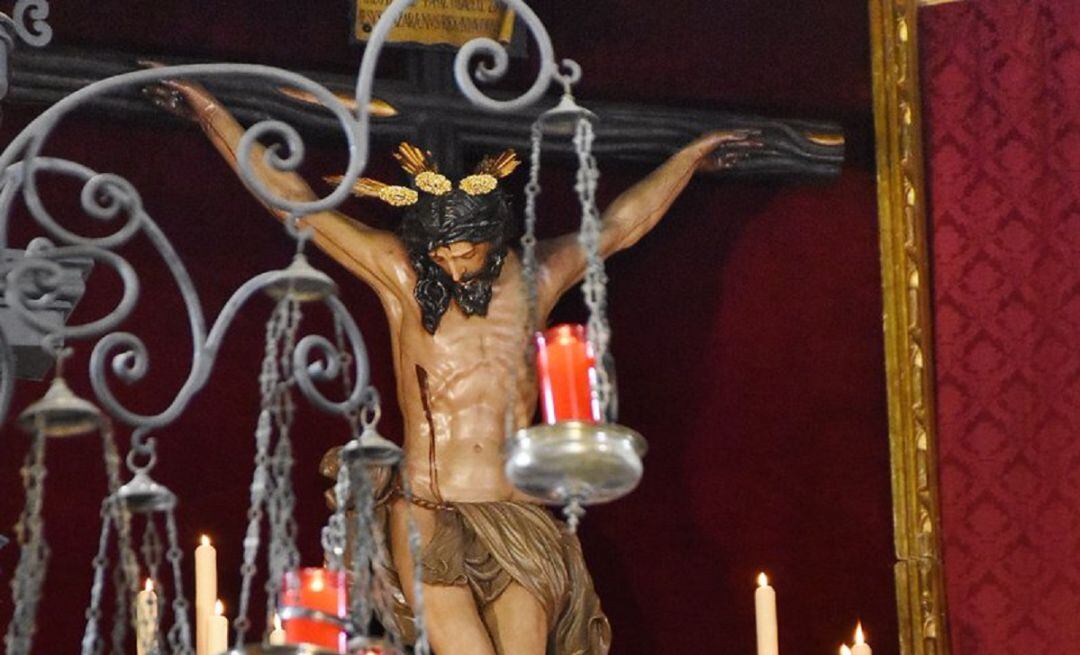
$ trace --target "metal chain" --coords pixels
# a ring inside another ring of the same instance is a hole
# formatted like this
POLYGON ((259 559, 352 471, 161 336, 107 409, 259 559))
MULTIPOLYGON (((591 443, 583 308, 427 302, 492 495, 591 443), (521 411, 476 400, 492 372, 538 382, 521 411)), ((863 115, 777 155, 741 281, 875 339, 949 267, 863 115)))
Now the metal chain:
MULTIPOLYGON (((320 534, 326 565, 330 570, 340 570, 344 568, 346 551, 348 542, 346 514, 351 496, 348 467, 339 462, 338 473, 334 488, 335 506, 320 534)), ((352 388, 350 367, 353 360, 352 355, 347 351, 343 326, 339 316, 334 313, 334 328, 336 353, 338 357, 344 391, 347 395, 352 388)), ((350 427, 349 433, 352 440, 358 436, 360 419, 358 411, 353 410, 344 415, 350 427)))
POLYGON ((336 482, 334 487, 335 507, 321 533, 321 543, 324 551, 325 567, 332 571, 342 571, 347 539, 346 532, 346 511, 350 498, 349 488, 350 484, 348 467, 339 465, 336 482))
POLYGON ((272 607, 276 601, 285 572, 299 568, 299 554, 296 543, 297 526, 294 512, 295 496, 292 488, 291 473, 294 461, 292 455, 290 434, 295 412, 291 389, 294 379, 292 368, 292 353, 294 349, 301 316, 298 301, 287 297, 281 302, 287 305, 287 321, 282 337, 282 352, 278 360, 282 375, 275 394, 272 415, 275 420, 278 437, 270 462, 271 487, 267 505, 269 524, 267 599, 267 623, 272 619, 272 607))
MULTIPOLYGON (((103 456, 107 478, 111 511, 118 538, 119 565, 115 579, 117 588, 115 601, 116 613, 114 617, 113 636, 114 651, 119 655, 126 653, 124 645, 127 625, 137 626, 137 614, 134 602, 128 603, 129 599, 134 601, 138 592, 139 563, 132 545, 131 532, 131 515, 126 505, 119 500, 118 492, 122 484, 120 475, 121 459, 116 445, 111 422, 107 421, 101 427, 103 456)), ((153 454, 153 443, 148 441, 151 455, 153 454)))
POLYGON ((255 456, 255 466, 250 491, 250 503, 247 513, 248 522, 243 543, 243 562, 241 566, 241 587, 237 617, 234 622, 238 644, 243 644, 246 633, 250 628, 250 621, 248 617, 252 581, 257 571, 256 561, 260 543, 260 533, 264 507, 268 493, 269 477, 269 446, 271 430, 271 417, 268 409, 263 409, 259 415, 255 432, 256 451, 255 456))
POLYGON ((257 570, 256 560, 260 544, 260 533, 264 510, 272 483, 269 470, 270 464, 269 450, 272 430, 271 406, 280 378, 278 365, 279 342, 287 324, 284 301, 278 303, 266 325, 266 334, 262 366, 259 378, 261 397, 261 408, 255 432, 255 464, 250 491, 250 503, 247 513, 248 523, 243 544, 243 562, 241 568, 241 587, 237 616, 233 623, 236 634, 236 644, 243 644, 250 625, 249 613, 251 586, 257 570))
POLYGON ((582 222, 578 240, 586 254, 586 268, 582 288, 585 302, 590 312, 588 323, 588 337, 593 346, 597 367, 597 393, 602 415, 608 416, 609 409, 615 401, 615 393, 609 373, 609 353, 610 330, 606 314, 607 309, 606 286, 608 280, 600 250, 600 235, 602 227, 595 196, 600 171, 592 152, 592 146, 595 136, 591 121, 584 117, 578 119, 573 141, 579 162, 575 187, 582 210, 582 222))
POLYGON ((166 636, 173 655, 193 655, 193 651, 188 611, 189 606, 183 591, 182 563, 183 553, 179 546, 178 539, 178 532, 174 512, 171 508, 165 514, 166 536, 168 547, 165 557, 171 565, 174 584, 174 598, 172 605, 174 617, 172 626, 166 636))
POLYGON ((6 652, 10 655, 29 655, 36 626, 36 612, 40 599, 50 551, 44 537, 44 527, 41 515, 44 493, 44 481, 47 473, 45 465, 45 434, 40 430, 33 436, 30 448, 21 471, 25 495, 25 506, 15 527, 15 532, 20 548, 20 555, 11 583, 14 610, 5 637, 6 652))
MULTIPOLYGON (((115 589, 114 594, 114 613, 111 634, 111 655, 125 655, 125 643, 129 621, 128 616, 128 595, 126 591, 126 584, 124 571, 122 565, 112 570, 112 581, 115 589)), ((112 515, 114 526, 116 525, 115 510, 110 502, 110 511, 112 515)))
POLYGON ((285 571, 297 569, 301 563, 297 542, 298 526, 294 512, 295 496, 292 485, 291 473, 294 462, 292 455, 291 431, 295 416, 295 404, 290 390, 295 383, 293 368, 293 358, 299 327, 302 317, 300 301, 289 298, 289 315, 290 321, 284 337, 281 365, 284 379, 281 389, 281 404, 282 410, 278 415, 278 442, 275 450, 277 462, 274 489, 278 498, 281 525, 282 547, 285 571))
POLYGON ((537 200, 541 192, 539 179, 541 165, 540 161, 543 137, 542 121, 538 119, 531 127, 531 142, 529 179, 525 187, 524 231, 520 241, 522 252, 522 277, 525 312, 522 337, 523 341, 524 366, 514 368, 512 384, 508 385, 508 396, 504 416, 504 432, 509 439, 516 429, 516 411, 521 390, 528 387, 527 382, 535 378, 535 347, 534 337, 540 322, 538 292, 538 263, 536 255, 537 238, 535 232, 537 220, 537 200))
POLYGON ((374 519, 373 510, 373 492, 366 465, 361 461, 353 461, 347 464, 341 461, 341 470, 345 470, 349 478, 350 504, 355 514, 349 554, 349 568, 352 577, 350 592, 350 618, 359 635, 366 636, 370 627, 372 612, 371 598, 372 588, 372 577, 371 564, 378 547, 373 538, 374 519))
POLYGON ((163 545, 154 518, 154 513, 145 514, 145 522, 142 541, 140 549, 147 572, 147 578, 153 587, 155 594, 153 599, 155 611, 149 614, 153 623, 150 631, 144 631, 146 624, 140 622, 137 634, 145 634, 150 636, 150 642, 142 644, 145 652, 151 655, 162 655, 160 633, 161 629, 162 617, 157 609, 168 604, 167 591, 160 578, 160 568, 163 552, 163 545))
POLYGON ((108 548, 112 524, 112 511, 109 505, 111 499, 107 498, 102 503, 99 513, 101 520, 101 529, 97 553, 92 561, 93 577, 89 604, 85 613, 86 623, 81 649, 81 655, 101 655, 105 645, 100 638, 99 627, 101 616, 101 603, 104 589, 105 575, 109 565, 108 548))
POLYGON ((541 165, 540 161, 543 135, 542 125, 539 120, 533 123, 531 130, 531 143, 529 179, 525 187, 524 233, 520 240, 522 251, 523 277, 525 285, 527 314, 526 319, 526 338, 528 342, 527 353, 528 371, 532 368, 533 336, 539 325, 538 290, 537 286, 538 264, 536 253, 537 240, 535 232, 537 219, 536 206, 541 190, 539 179, 541 165))

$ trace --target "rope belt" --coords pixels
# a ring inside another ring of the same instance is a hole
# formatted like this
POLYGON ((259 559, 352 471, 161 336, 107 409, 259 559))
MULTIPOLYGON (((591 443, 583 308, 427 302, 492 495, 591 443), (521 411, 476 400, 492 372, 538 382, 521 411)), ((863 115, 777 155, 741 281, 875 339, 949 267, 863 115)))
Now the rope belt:
POLYGON ((406 494, 399 481, 395 480, 391 490, 390 498, 395 497, 399 497, 420 508, 435 511, 448 511, 453 512, 458 510, 452 505, 444 502, 432 501, 410 494, 406 494))

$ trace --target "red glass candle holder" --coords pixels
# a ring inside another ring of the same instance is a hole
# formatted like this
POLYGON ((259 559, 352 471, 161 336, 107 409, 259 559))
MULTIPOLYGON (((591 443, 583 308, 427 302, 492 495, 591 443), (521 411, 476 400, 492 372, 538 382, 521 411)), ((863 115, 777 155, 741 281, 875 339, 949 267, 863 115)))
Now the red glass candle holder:
POLYGON ((599 422, 601 418, 599 399, 594 391, 597 379, 595 355, 588 340, 585 326, 574 324, 561 324, 536 334, 536 364, 542 412, 545 423, 552 424, 564 421, 599 422))
POLYGON ((341 653, 346 652, 348 636, 346 630, 348 611, 346 574, 341 571, 332 571, 322 568, 304 568, 285 574, 280 595, 279 609, 287 644, 308 644, 341 653))

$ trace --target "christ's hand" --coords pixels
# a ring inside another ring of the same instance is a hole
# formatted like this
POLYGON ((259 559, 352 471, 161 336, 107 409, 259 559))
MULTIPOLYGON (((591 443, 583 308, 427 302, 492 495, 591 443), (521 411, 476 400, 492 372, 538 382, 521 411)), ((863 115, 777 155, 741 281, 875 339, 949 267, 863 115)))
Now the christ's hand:
POLYGON ((706 172, 720 171, 732 168, 736 163, 750 157, 754 152, 764 147, 760 130, 724 130, 711 133, 694 142, 690 147, 700 143, 707 148, 711 148, 711 152, 701 158, 698 170, 706 172))

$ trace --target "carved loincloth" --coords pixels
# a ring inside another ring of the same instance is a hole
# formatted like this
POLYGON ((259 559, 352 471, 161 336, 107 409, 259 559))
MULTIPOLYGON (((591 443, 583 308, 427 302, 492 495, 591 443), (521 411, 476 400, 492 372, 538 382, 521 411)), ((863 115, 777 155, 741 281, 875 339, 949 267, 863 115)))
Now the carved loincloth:
MULTIPOLYGON (((610 646, 611 631, 585 565, 577 535, 568 534, 546 508, 534 504, 508 501, 434 504, 413 497, 413 503, 436 514, 436 529, 421 554, 424 584, 468 586, 480 611, 499 597, 512 582, 520 585, 533 595, 545 610, 550 624, 548 655, 607 655, 610 646)), ((400 488, 386 476, 376 476, 376 537, 385 563, 391 563, 388 535, 389 501, 401 496, 400 488)), ((404 596, 397 573, 392 567, 378 573, 392 589, 395 602, 394 617, 382 616, 383 623, 393 622, 408 642, 413 640, 413 618, 404 596)))
MULTIPOLYGON (((586 568, 578 538, 565 532, 545 508, 530 503, 508 502, 484 502, 480 503, 447 503, 450 509, 436 510, 436 530, 421 555, 424 584, 469 586, 480 613, 514 581, 534 596, 545 610, 551 629, 548 650, 549 655, 607 655, 610 645, 611 631, 586 568)), ((398 624, 411 624, 411 615, 398 586, 395 595, 399 600, 398 624)), ((396 573, 391 583, 398 584, 396 573)))

